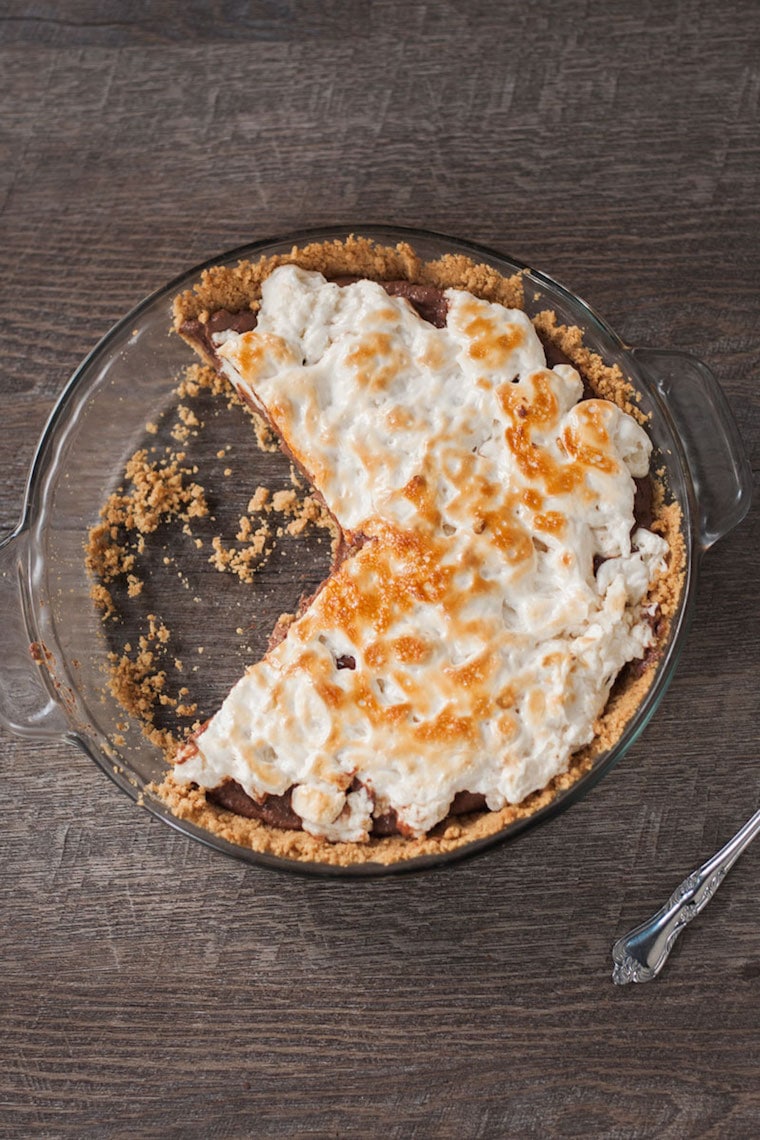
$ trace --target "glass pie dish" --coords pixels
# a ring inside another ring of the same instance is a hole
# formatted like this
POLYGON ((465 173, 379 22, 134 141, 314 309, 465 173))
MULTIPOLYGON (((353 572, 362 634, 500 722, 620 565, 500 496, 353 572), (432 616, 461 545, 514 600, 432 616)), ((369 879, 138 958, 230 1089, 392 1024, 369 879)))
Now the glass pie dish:
MULTIPOLYGON (((390 864, 367 862, 343 866, 294 860, 238 846, 174 816, 149 787, 166 775, 163 755, 119 705, 106 684, 115 633, 94 606, 84 556, 86 538, 108 494, 120 487, 126 461, 138 448, 155 449, 162 439, 155 425, 167 422, 176 403, 175 380, 192 359, 186 344, 168 334, 173 296, 192 285, 206 266, 198 266, 154 293, 123 318, 82 362, 59 399, 42 436, 29 477, 23 514, 17 529, 0 545, 0 582, 5 620, 0 628, 0 723, 22 737, 57 739, 79 746, 130 796, 173 827, 215 849, 259 865, 310 874, 360 877, 420 870, 482 851, 557 813, 588 792, 629 749, 653 715, 674 672, 692 612, 701 557, 710 546, 740 522, 750 505, 751 477, 738 432, 719 385, 704 364, 681 352, 630 348, 583 301, 546 276, 494 251, 434 233, 384 226, 327 227, 254 243, 208 261, 209 267, 286 252, 296 245, 345 237, 357 232, 387 246, 406 240, 424 260, 455 252, 492 266, 504 276, 522 272, 528 314, 553 309, 559 323, 582 328, 585 345, 608 365, 617 365, 638 393, 654 448, 652 469, 663 470, 667 494, 680 505, 686 554, 685 578, 679 605, 648 690, 614 746, 598 757, 589 771, 534 814, 445 854, 425 855, 390 864)), ((207 549, 177 562, 178 550, 164 545, 158 563, 169 565, 172 578, 147 580, 143 602, 177 631, 177 667, 194 673, 211 713, 244 666, 262 652, 278 614, 294 608, 300 594, 314 588, 327 571, 326 551, 313 539, 285 544, 264 575, 247 586, 209 569, 207 549)), ((257 449, 248 420, 232 414, 204 445, 225 464, 235 461, 249 488, 262 476, 286 479, 270 453, 257 449)), ((230 499, 245 493, 231 466, 216 473, 229 481, 230 499)), ((217 515, 224 509, 221 500, 211 507, 217 515)))

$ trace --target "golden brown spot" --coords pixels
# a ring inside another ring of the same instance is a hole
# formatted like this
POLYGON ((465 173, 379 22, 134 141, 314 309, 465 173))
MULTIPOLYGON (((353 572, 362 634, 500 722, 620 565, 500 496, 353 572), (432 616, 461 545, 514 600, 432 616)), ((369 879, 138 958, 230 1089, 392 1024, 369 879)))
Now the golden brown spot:
POLYGON ((506 414, 514 421, 516 417, 522 420, 528 430, 535 428, 547 430, 556 425, 559 418, 559 407, 551 385, 551 374, 544 371, 532 373, 531 379, 533 392, 529 400, 524 389, 510 383, 501 385, 497 390, 500 402, 506 414))
POLYGON ((521 497, 524 504, 534 511, 540 510, 543 503, 543 498, 539 492, 532 488, 526 488, 523 492, 521 497))
POLYGON ((389 427, 395 430, 403 429, 407 429, 412 426, 414 422, 414 418, 409 409, 399 406, 397 406, 388 411, 386 415, 386 421, 389 427))
POLYGON ((412 477, 412 478, 403 489, 402 494, 418 507, 421 507, 427 496, 427 481, 423 475, 419 474, 412 477))
MULTIPOLYGON (((248 382, 254 382, 259 378, 263 368, 271 368, 273 362, 279 365, 295 364, 296 360, 289 346, 281 337, 272 334, 252 331, 241 335, 235 345, 234 352, 230 354, 237 365, 240 372, 248 382)), ((219 353, 226 356, 223 345, 219 353)))
POLYGON ((381 389, 387 386, 408 362, 408 355, 405 349, 394 347, 391 336, 383 331, 366 334, 345 357, 345 363, 354 369, 357 381, 368 388, 381 389))
POLYGON ((521 471, 530 481, 541 481, 549 495, 571 494, 584 479, 584 471, 579 465, 557 463, 548 452, 534 444, 524 425, 506 429, 505 436, 521 471))
POLYGON ((315 690, 317 694, 329 708, 337 710, 345 704, 347 694, 338 686, 326 680, 320 680, 315 683, 315 690))
POLYGON ((506 510, 502 511, 497 510, 484 513, 485 527, 493 544, 500 550, 508 562, 515 564, 526 561, 533 557, 533 545, 529 534, 515 518, 511 511, 506 510))
POLYGON ((472 339, 467 353, 472 359, 480 361, 487 367, 495 369, 506 365, 510 354, 524 339, 523 330, 516 325, 510 325, 505 332, 494 319, 483 313, 470 321, 464 328, 465 334, 472 339))
POLYGON ((609 437, 604 424, 605 405, 597 400, 589 400, 578 406, 576 415, 581 422, 581 432, 570 426, 565 427, 561 438, 564 449, 568 455, 578 466, 593 468, 610 475, 617 471, 617 464, 609 454, 609 437))
POLYGON ((391 645, 398 660, 404 664, 422 664, 429 658, 431 650, 430 646, 424 639, 410 635, 397 638, 391 645))
POLYGON ((476 742, 479 735, 478 728, 471 717, 457 716, 450 706, 446 706, 435 718, 414 726, 413 735, 419 742, 449 744, 458 741, 476 742))
POLYGON ((542 690, 537 688, 530 689, 527 699, 527 707, 530 714, 534 719, 540 719, 545 714, 546 708, 546 702, 544 694, 542 690))
POLYGON ((435 504, 434 496, 424 475, 420 474, 414 476, 400 493, 417 507, 419 522, 427 523, 429 528, 437 531, 441 525, 441 514, 435 504))
POLYGON ((472 716, 476 722, 485 720, 490 717, 493 711, 493 704, 490 698, 484 693, 476 691, 470 697, 472 716))
POLYGON ((536 528, 547 533, 559 535, 563 532, 566 523, 565 516, 558 512, 554 511, 550 511, 545 513, 536 515, 534 520, 536 528))
POLYGON ((444 603, 447 598, 456 596, 450 585, 456 568, 440 566, 437 545, 420 532, 400 530, 386 524, 380 524, 373 528, 376 541, 368 542, 355 557, 347 561, 327 583, 320 595, 321 608, 320 627, 332 623, 343 629, 356 642, 362 631, 373 630, 380 636, 400 616, 410 611, 419 600, 444 603))
POLYGON ((499 717, 496 722, 497 726, 502 738, 509 739, 515 735, 517 731, 517 724, 514 718, 505 713, 499 717))
POLYGON ((379 321, 387 321, 395 324, 397 319, 397 313, 393 308, 387 307, 374 311, 373 317, 379 321))
POLYGON ((492 674, 494 667, 494 657, 489 651, 485 651, 472 660, 461 665, 447 669, 446 673, 460 686, 464 688, 470 688, 478 684, 482 684, 492 674))
POLYGON ((441 342, 438 338, 430 338, 424 352, 418 359, 421 365, 435 371, 441 370, 445 363, 445 356, 441 342))
POLYGON ((381 719, 387 724, 393 727, 396 727, 406 723, 413 711, 413 705, 407 701, 386 707, 381 713, 381 719))
MULTIPOLYGON (((556 400, 549 388, 549 375, 537 374, 534 378, 534 400, 528 405, 524 405, 524 397, 509 384, 499 388, 500 403, 513 424, 505 430, 505 438, 522 473, 532 482, 541 482, 549 495, 571 494, 584 483, 586 470, 593 468, 612 475, 617 469, 617 463, 608 455, 609 439, 604 423, 606 403, 592 399, 577 406, 577 414, 582 420, 580 431, 568 425, 556 442, 560 451, 567 456, 567 462, 557 461, 545 448, 532 441, 533 428, 549 429, 556 422, 558 411, 556 400)), ((533 509, 538 509, 527 499, 528 491, 522 498, 533 509)))
POLYGON ((517 695, 514 689, 511 685, 507 685, 499 692, 495 699, 495 703, 499 708, 506 709, 513 707, 517 699, 517 695))
POLYGON ((365 649, 364 657, 367 666, 373 669, 379 669, 383 667, 388 657, 388 647, 383 641, 375 641, 365 649))

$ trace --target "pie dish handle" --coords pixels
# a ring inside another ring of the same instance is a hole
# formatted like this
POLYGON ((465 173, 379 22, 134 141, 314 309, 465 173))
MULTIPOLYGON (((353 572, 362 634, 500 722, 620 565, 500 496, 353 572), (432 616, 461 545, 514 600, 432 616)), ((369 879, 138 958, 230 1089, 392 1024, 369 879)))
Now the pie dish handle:
POLYGON ((48 738, 64 736, 68 727, 63 710, 55 694, 54 683, 50 674, 46 648, 29 632, 34 628, 28 617, 33 613, 29 589, 30 563, 29 532, 22 526, 0 544, 0 663, 0 723, 14 734, 29 738, 48 738))
POLYGON ((752 474, 736 421, 718 381, 710 369, 696 357, 682 351, 638 348, 632 350, 632 356, 664 399, 671 413, 687 460, 698 508, 698 536, 700 548, 705 551, 742 521, 749 509, 752 495, 752 474))

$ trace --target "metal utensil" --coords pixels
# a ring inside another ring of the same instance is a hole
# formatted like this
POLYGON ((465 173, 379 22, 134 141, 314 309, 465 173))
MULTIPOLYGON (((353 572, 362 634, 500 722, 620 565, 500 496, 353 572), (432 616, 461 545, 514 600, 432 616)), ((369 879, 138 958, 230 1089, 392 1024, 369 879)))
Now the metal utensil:
POLYGON ((617 941, 612 948, 613 966, 612 981, 621 986, 630 982, 646 982, 656 977, 663 967, 679 934, 702 910, 710 900, 732 866, 760 831, 760 809, 753 815, 727 844, 699 868, 691 873, 675 890, 665 905, 648 920, 617 941))

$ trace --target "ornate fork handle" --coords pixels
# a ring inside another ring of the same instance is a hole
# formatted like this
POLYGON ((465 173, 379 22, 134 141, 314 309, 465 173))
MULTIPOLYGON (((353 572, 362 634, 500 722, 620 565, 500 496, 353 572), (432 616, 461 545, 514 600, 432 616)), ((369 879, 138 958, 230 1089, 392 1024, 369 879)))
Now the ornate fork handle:
POLYGON ((713 896, 729 870, 760 830, 760 810, 758 810, 726 845, 698 869, 692 872, 675 890, 666 904, 647 921, 634 929, 615 943, 612 950, 614 966, 612 976, 613 982, 618 985, 652 980, 660 972, 678 936, 688 923, 699 914, 713 896))

